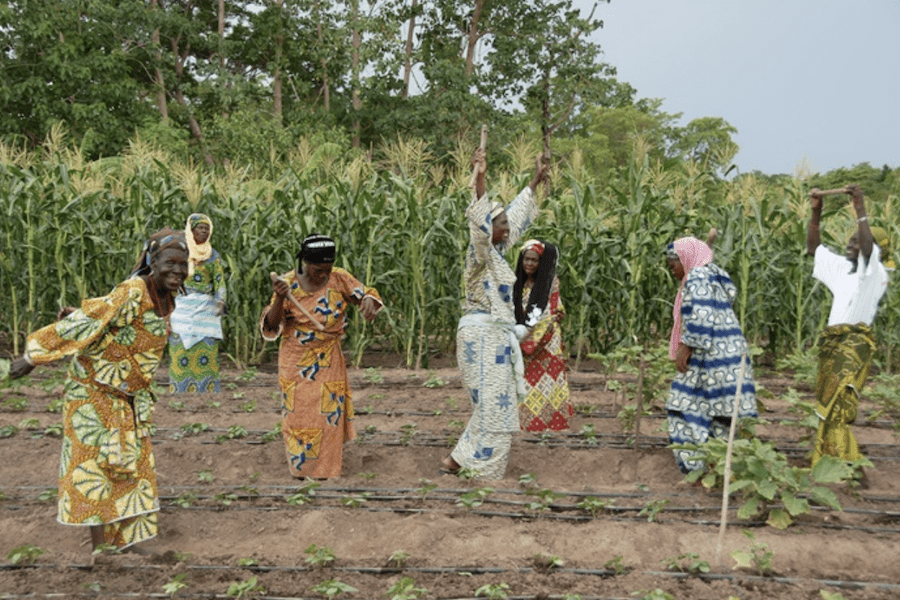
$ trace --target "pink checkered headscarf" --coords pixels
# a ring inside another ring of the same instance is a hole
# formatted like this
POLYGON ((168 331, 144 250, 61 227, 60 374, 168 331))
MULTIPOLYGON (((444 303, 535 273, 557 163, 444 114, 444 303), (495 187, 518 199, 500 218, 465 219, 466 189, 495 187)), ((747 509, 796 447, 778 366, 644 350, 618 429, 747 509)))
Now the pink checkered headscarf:
POLYGON ((713 253, 710 247, 699 239, 692 237, 683 237, 669 245, 668 251, 671 256, 674 250, 684 269, 684 276, 680 284, 673 308, 673 314, 674 322, 670 338, 670 358, 674 361, 681 336, 681 311, 683 288, 690 272, 693 268, 705 265, 712 261, 713 253))

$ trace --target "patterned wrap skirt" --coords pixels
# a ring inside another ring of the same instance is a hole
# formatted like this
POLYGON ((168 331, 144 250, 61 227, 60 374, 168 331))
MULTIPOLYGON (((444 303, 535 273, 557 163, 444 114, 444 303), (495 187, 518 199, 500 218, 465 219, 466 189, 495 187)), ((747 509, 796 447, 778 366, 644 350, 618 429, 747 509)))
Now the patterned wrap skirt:
POLYGON ((812 461, 813 466, 825 454, 851 461, 863 458, 850 426, 856 420, 860 392, 867 379, 876 346, 874 335, 870 327, 860 323, 855 325, 842 324, 829 327, 824 331, 820 339, 819 361, 816 390, 817 404, 816 412, 819 421, 812 461))

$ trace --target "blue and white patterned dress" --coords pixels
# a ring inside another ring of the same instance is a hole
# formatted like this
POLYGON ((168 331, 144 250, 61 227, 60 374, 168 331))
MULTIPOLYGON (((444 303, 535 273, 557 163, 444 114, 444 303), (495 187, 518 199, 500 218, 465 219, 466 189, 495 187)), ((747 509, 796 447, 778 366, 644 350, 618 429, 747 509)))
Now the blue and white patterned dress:
MULTIPOLYGON (((690 269, 684 286, 681 308, 682 328, 680 341, 693 349, 687 371, 683 373, 678 372, 673 380, 667 402, 669 440, 673 443, 704 443, 711 437, 727 437, 735 401, 742 355, 747 351, 747 345, 739 323, 732 307, 737 291, 728 273, 713 263, 690 269)), ((757 416, 752 367, 748 356, 744 373, 738 417, 757 416)), ((703 468, 702 461, 692 459, 693 453, 682 450, 674 450, 676 461, 683 472, 703 468)))
MULTIPOLYGON (((466 255, 465 274, 466 298, 457 336, 457 361, 462 373, 463 383, 472 403, 473 413, 451 456, 463 468, 476 470, 484 479, 502 479, 508 464, 512 433, 520 430, 518 414, 519 393, 525 394, 523 375, 516 372, 516 357, 521 356, 517 339, 513 333, 515 325, 513 290, 516 278, 502 252, 514 245, 538 214, 534 193, 527 186, 506 209, 510 230, 508 241, 498 246, 492 244, 491 203, 487 196, 473 199, 466 211, 470 232, 470 243, 466 255)), ((519 369, 524 368, 520 360, 519 369)))

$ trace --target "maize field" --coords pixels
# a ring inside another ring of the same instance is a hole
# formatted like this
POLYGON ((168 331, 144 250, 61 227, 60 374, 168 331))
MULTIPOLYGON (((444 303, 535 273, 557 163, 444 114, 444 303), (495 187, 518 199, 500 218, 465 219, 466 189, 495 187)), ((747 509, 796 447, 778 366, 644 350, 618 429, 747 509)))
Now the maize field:
MULTIPOLYGON (((284 165, 273 165, 265 175, 232 167, 216 172, 178 161, 163 151, 134 141, 128 154, 87 162, 58 135, 36 153, 0 146, 0 330, 12 352, 21 353, 24 335, 52 321, 60 307, 105 294, 129 274, 147 234, 165 225, 182 230, 188 213, 207 212, 215 223, 211 244, 225 258, 228 295, 224 350, 239 366, 262 361, 271 350, 257 334, 257 317, 272 293, 267 273, 292 269, 301 238, 314 231, 331 235, 338 241, 337 264, 380 291, 388 309, 371 325, 354 314, 346 343, 356 364, 367 347, 401 353, 408 367, 426 367, 434 353, 452 351, 461 307, 463 258, 469 237, 463 212, 469 200, 469 148, 458 148, 453 168, 441 164, 416 141, 400 141, 380 149, 384 160, 377 163, 334 147, 300 145, 284 165)), ((686 234, 704 239, 710 226, 719 229, 714 260, 731 274, 740 292, 735 307, 748 340, 773 359, 810 351, 825 323, 831 295, 811 278, 812 261, 805 251, 809 191, 800 177, 778 187, 749 175, 721 181, 691 162, 675 166, 650 163, 644 146, 637 142, 629 166, 613 181, 599 181, 581 167, 577 154, 552 166, 550 188, 540 191, 541 214, 526 235, 559 244, 561 293, 568 315, 563 334, 576 366, 587 354, 603 354, 624 346, 650 346, 666 342, 672 321, 671 306, 678 286, 668 271, 663 252, 667 243, 686 234)), ((538 148, 523 142, 502 150, 511 168, 502 172, 488 164, 488 191, 506 203, 529 182, 538 148)), ((894 284, 883 300, 875 326, 880 345, 876 366, 889 372, 897 365, 900 340, 900 297, 894 284)), ((823 218, 823 243, 840 251, 855 225, 847 200, 830 199, 823 218)), ((896 246, 900 231, 893 213, 897 194, 867 201, 871 221, 887 228, 896 246)))

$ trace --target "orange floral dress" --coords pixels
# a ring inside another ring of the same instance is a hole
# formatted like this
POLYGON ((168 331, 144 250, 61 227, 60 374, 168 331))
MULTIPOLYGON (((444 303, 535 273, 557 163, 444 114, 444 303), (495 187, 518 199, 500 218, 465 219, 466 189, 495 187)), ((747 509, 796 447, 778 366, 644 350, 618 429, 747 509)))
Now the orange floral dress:
POLYGON ((27 339, 26 353, 33 364, 45 364, 73 355, 66 382, 57 520, 64 524, 84 526, 104 525, 105 542, 122 549, 157 535, 157 514, 159 507, 154 460, 150 438, 150 425, 154 401, 150 388, 153 375, 161 359, 167 338, 168 319, 157 315, 143 278, 134 278, 121 283, 106 297, 85 300, 80 308, 64 319, 33 332, 27 339))
POLYGON ((366 287, 345 270, 334 267, 324 288, 311 293, 303 291, 294 271, 282 275, 290 287, 290 292, 320 325, 321 330, 286 297, 283 302, 285 320, 277 331, 265 328, 265 318, 277 297, 274 293, 269 304, 262 312, 259 325, 263 338, 269 341, 281 338, 279 350, 279 377, 282 394, 282 430, 289 470, 293 477, 332 478, 341 476, 343 443, 357 437, 352 422, 354 414, 347 370, 340 342, 347 324, 349 304, 359 305, 366 296, 372 296, 381 304, 380 296, 374 288, 366 287))

